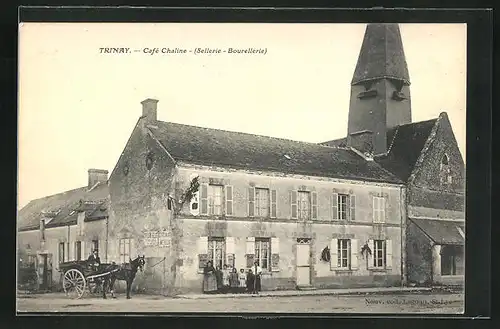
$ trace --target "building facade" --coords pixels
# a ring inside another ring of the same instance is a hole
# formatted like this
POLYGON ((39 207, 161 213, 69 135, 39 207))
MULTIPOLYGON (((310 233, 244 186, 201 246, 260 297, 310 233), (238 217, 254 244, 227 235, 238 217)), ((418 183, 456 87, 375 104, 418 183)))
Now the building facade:
POLYGON ((89 186, 33 201, 20 211, 18 244, 21 255, 34 255, 49 283, 58 281, 57 264, 62 261, 83 258, 96 246, 103 262, 125 263, 139 255, 146 256, 145 272, 138 273, 133 287, 135 291, 165 294, 202 291, 202 269, 209 259, 217 266, 227 266, 246 270, 256 261, 263 269, 262 286, 263 290, 376 286, 399 286, 407 283, 426 284, 463 282, 464 212, 464 164, 449 121, 444 112, 436 119, 420 122, 411 122, 410 81, 398 24, 368 24, 352 83, 347 138, 317 144, 185 125, 157 120, 157 100, 147 99, 142 102, 142 112, 122 153, 108 179, 106 171, 89 170, 89 186))

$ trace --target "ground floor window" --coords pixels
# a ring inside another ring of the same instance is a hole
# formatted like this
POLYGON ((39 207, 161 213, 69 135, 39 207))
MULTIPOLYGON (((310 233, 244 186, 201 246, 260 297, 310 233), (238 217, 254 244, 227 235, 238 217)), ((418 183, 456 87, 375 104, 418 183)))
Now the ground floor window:
POLYGON ((119 243, 120 259, 121 263, 126 263, 130 260, 131 250, 131 239, 129 238, 122 238, 124 239, 120 239, 119 243))
POLYGON ((79 261, 79 260, 83 259, 81 257, 81 241, 76 241, 75 244, 75 260, 79 261))
POLYGON ((212 261, 214 267, 217 267, 222 268, 225 263, 226 263, 225 250, 225 239, 223 238, 211 237, 208 240, 208 260, 212 261))
POLYGON ((386 241, 384 240, 374 240, 374 245, 373 258, 374 264, 372 265, 376 268, 384 268, 386 265, 386 241))
POLYGON ((270 239, 268 238, 256 238, 255 241, 255 261, 258 262, 259 266, 263 269, 269 269, 270 267, 270 256, 271 252, 270 250, 271 246, 270 239))
POLYGON ((64 242, 60 242, 58 246, 58 251, 59 263, 63 263, 65 260, 65 244, 64 242))
POLYGON ((349 269, 350 267, 350 257, 351 251, 350 253, 351 246, 350 239, 339 239, 337 245, 338 243, 338 253, 337 255, 338 267, 344 269, 349 269))
POLYGON ((441 275, 460 275, 464 274, 464 251, 462 246, 443 245, 441 248, 441 275))

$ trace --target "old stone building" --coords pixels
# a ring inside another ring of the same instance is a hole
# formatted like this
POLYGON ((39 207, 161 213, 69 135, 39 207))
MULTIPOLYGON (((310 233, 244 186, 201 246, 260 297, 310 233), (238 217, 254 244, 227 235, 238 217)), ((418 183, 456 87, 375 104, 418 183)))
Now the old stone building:
MULTIPOLYGON (((399 285, 404 279, 401 252, 404 248, 401 225, 405 223, 404 186, 400 180, 375 162, 350 148, 333 148, 310 143, 170 123, 157 120, 157 101, 149 99, 143 102, 143 112, 109 180, 110 196, 109 231, 111 240, 119 240, 113 246, 129 246, 126 253, 146 255, 148 262, 145 274, 137 284, 149 290, 201 291, 202 270, 208 258, 217 264, 246 269, 257 260, 264 270, 263 289, 282 289, 300 286, 329 287, 387 285, 399 285), (199 183, 193 198, 182 202, 193 181, 199 183), (331 260, 321 260, 321 254, 326 247, 330 250, 331 260), (372 254, 360 252, 365 245, 373 250, 372 254)), ((122 255, 122 249, 109 249, 108 257, 118 261, 122 255)))
POLYGON ((33 200, 20 210, 18 216, 18 233, 17 238, 18 254, 22 262, 34 262, 38 271, 42 289, 58 289, 60 285, 60 274, 58 270, 58 264, 65 261, 86 259, 93 249, 99 249, 102 255, 106 255, 107 241, 107 211, 109 195, 106 170, 90 169, 88 172, 89 178, 87 186, 38 199, 33 200))
POLYGON ((348 136, 343 139, 326 142, 324 145, 337 146, 352 146, 372 155, 377 163, 403 181, 407 188, 407 197, 406 204, 408 217, 406 230, 407 272, 409 281, 415 283, 448 283, 463 284, 464 278, 465 204, 465 172, 464 163, 447 114, 442 112, 436 119, 412 123, 411 115, 410 81, 398 24, 370 24, 367 29, 352 83, 351 105, 349 112, 348 136))
POLYGON ((89 251, 93 240, 98 242, 102 261, 122 263, 138 255, 146 255, 145 272, 138 275, 133 288, 151 293, 202 292, 202 267, 211 259, 216 265, 247 269, 256 260, 264 270, 262 281, 263 289, 321 288, 402 285, 407 281, 419 283, 448 283, 463 279, 464 189, 464 165, 446 113, 433 120, 411 123, 410 81, 398 24, 368 24, 352 82, 347 138, 317 144, 166 122, 157 120, 158 100, 147 99, 142 102, 142 112, 109 178, 103 172, 98 185, 90 182, 98 171, 89 171, 89 186, 31 202, 19 214, 19 248, 26 251, 28 245, 35 254, 74 259, 89 251))

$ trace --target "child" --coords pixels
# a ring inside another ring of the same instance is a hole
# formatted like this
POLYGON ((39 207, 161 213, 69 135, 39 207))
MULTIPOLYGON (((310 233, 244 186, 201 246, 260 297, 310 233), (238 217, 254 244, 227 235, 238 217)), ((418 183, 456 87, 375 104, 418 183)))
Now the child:
POLYGON ((246 288, 246 275, 243 268, 241 268, 240 271, 238 278, 239 278, 239 292, 245 292, 246 288))

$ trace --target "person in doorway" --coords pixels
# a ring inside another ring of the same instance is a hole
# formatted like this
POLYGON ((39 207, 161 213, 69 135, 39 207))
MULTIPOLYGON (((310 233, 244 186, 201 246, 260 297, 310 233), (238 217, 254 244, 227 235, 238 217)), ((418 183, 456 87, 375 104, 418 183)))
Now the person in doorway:
POLYGON ((249 269, 246 278, 246 289, 248 293, 252 293, 254 288, 255 280, 255 276, 252 271, 252 269, 249 269))
POLYGON ((258 294, 261 289, 261 279, 262 269, 259 265, 257 261, 254 263, 253 271, 255 275, 255 279, 253 288, 252 292, 256 294, 258 294))
POLYGON ((223 293, 227 293, 230 289, 230 271, 227 265, 226 264, 223 266, 222 275, 222 282, 223 286, 222 287, 222 291, 223 293))
POLYGON ((215 272, 216 271, 214 267, 213 266, 211 261, 208 261, 206 266, 204 268, 203 289, 203 293, 209 294, 217 292, 217 284, 215 272))
POLYGON ((217 285, 217 290, 220 294, 222 292, 223 288, 223 274, 221 269, 219 265, 218 267, 217 265, 215 273, 217 285))
POLYGON ((229 277, 230 285, 230 289, 231 293, 236 293, 238 292, 239 282, 238 274, 236 268, 233 267, 229 277))
POLYGON ((247 275, 246 275, 244 270, 242 267, 238 276, 239 282, 239 287, 238 291, 242 293, 244 293, 246 289, 247 283, 246 284, 247 279, 247 275))

